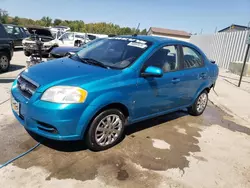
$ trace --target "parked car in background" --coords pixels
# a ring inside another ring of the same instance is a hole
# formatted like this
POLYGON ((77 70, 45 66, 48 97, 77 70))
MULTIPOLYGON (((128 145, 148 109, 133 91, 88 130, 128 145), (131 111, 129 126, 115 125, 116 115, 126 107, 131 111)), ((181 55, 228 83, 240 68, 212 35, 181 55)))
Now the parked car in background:
POLYGON ((207 106, 208 98, 208 93, 215 83, 218 76, 218 66, 209 61, 206 56, 198 47, 186 42, 164 38, 148 36, 120 36, 122 37, 105 38, 81 50, 73 56, 52 61, 34 66, 21 73, 19 77, 14 81, 11 91, 12 97, 12 108, 15 116, 26 129, 47 138, 59 140, 75 140, 84 139, 89 148, 96 151, 112 147, 122 139, 125 126, 137 122, 182 109, 187 108, 189 113, 195 116, 201 115, 207 106))
POLYGON ((27 30, 29 31, 30 35, 28 38, 23 39, 22 43, 24 51, 24 53, 26 56, 30 56, 31 54, 36 53, 38 52, 38 48, 36 44, 36 40, 40 40, 43 42, 42 55, 46 57, 48 56, 50 52, 53 48, 58 46, 58 43, 55 37, 58 36, 54 34, 53 36, 52 32, 48 29, 39 27, 28 27, 27 30))
POLYGON ((85 34, 87 33, 73 32, 65 32, 64 34, 59 37, 58 42, 58 46, 66 46, 70 47, 74 46, 78 47, 82 45, 83 44, 88 43, 90 41, 87 35, 85 34))
POLYGON ((10 37, 6 31, 4 26, 0 23, 0 72, 7 72, 9 69, 11 59, 12 59, 14 47, 14 43, 12 39, 10 37))
POLYGON ((108 37, 108 35, 100 34, 85 33, 75 32, 66 32, 60 37, 59 38, 59 43, 58 41, 59 46, 65 46, 69 47, 71 46, 80 47, 80 46, 98 38, 104 38, 108 37))
POLYGON ((86 47, 102 39, 103 38, 98 38, 96 39, 95 39, 87 43, 82 45, 79 47, 69 47, 65 46, 57 47, 53 48, 50 53, 50 60, 55 58, 59 58, 74 54, 75 53, 76 53, 86 47))
POLYGON ((9 35, 9 37, 13 39, 14 43, 14 46, 17 47, 22 47, 22 40, 30 36, 29 32, 26 31, 24 27, 19 26, 10 24, 4 24, 4 26, 6 30, 9 35))
POLYGON ((55 31, 65 32, 70 31, 70 28, 66 26, 52 26, 54 27, 50 27, 49 29, 54 32, 55 31))
POLYGON ((103 34, 99 34, 87 33, 88 39, 91 41, 97 38, 105 38, 109 36, 110 35, 103 34))

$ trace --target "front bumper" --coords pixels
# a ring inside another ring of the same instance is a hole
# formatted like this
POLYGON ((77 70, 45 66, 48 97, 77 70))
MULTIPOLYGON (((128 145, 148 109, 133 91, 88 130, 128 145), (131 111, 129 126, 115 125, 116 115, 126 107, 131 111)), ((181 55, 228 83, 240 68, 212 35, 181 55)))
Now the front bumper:
POLYGON ((87 126, 91 116, 95 108, 84 104, 60 104, 52 103, 40 100, 42 93, 36 93, 29 99, 28 99, 22 95, 18 87, 16 87, 16 81, 15 81, 12 88, 11 92, 12 96, 16 101, 20 103, 20 109, 18 115, 14 110, 13 112, 16 118, 26 129, 39 135, 50 139, 59 140, 77 140, 82 139, 87 126))
MULTIPOLYGON (((34 54, 39 52, 38 47, 34 44, 25 44, 27 45, 23 45, 23 49, 28 52, 32 54, 34 54)), ((45 46, 47 47, 42 47, 41 51, 42 55, 48 55, 51 51, 53 48, 53 46, 45 46)))

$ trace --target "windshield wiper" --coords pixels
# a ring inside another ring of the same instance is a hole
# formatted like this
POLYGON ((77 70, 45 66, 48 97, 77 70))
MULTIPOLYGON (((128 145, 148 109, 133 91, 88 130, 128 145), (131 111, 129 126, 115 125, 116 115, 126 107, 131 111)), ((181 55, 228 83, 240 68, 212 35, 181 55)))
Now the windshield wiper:
POLYGON ((103 63, 91 58, 81 58, 78 56, 81 61, 84 61, 88 63, 89 64, 91 64, 105 68, 108 68, 109 70, 110 67, 104 64, 103 63))

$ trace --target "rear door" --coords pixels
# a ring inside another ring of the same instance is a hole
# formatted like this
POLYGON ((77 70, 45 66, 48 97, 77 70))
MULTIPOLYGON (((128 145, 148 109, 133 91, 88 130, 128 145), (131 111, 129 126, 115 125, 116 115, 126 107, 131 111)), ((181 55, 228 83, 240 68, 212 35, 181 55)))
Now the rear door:
POLYGON ((208 71, 205 65, 203 57, 199 52, 199 51, 190 46, 182 46, 181 54, 181 58, 182 66, 183 71, 182 71, 184 79, 183 80, 183 86, 185 86, 185 91, 186 95, 188 98, 188 102, 191 103, 200 87, 204 84, 204 81, 206 81, 208 77, 208 71))

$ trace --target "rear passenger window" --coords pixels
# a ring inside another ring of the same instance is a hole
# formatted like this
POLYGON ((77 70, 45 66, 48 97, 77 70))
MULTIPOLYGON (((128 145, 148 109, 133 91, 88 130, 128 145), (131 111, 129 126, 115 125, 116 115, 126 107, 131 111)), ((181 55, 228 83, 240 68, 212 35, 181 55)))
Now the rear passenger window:
POLYGON ((195 50, 191 48, 187 47, 183 47, 183 52, 184 58, 183 56, 184 62, 184 67, 185 69, 192 68, 202 67, 203 65, 203 60, 201 55, 195 50))
POLYGON ((164 73, 178 70, 177 52, 177 47, 172 45, 173 46, 166 46, 162 48, 157 51, 148 59, 144 65, 143 72, 147 67, 151 66, 155 66, 158 67, 162 69, 164 73))

